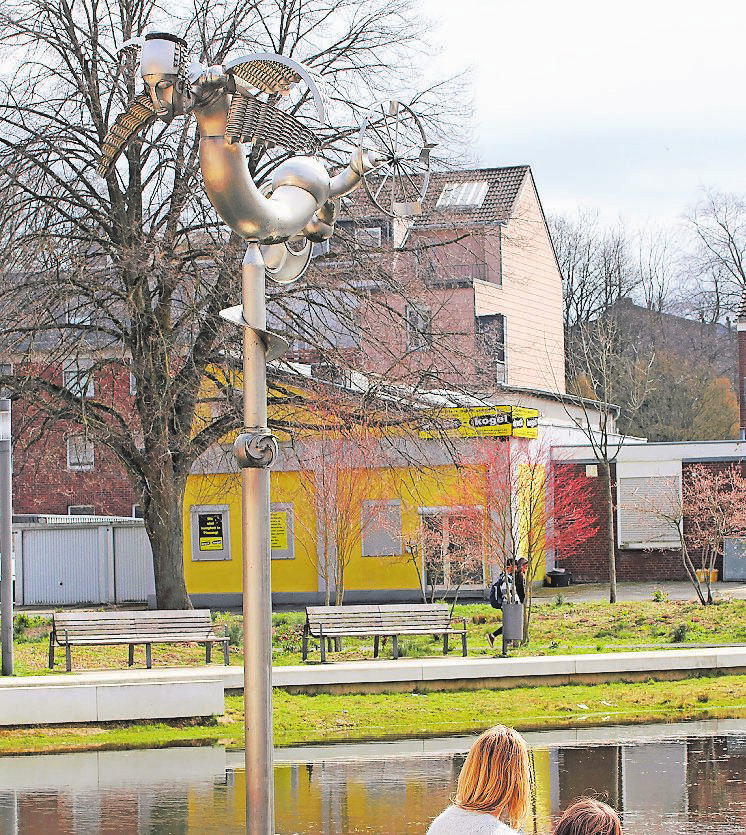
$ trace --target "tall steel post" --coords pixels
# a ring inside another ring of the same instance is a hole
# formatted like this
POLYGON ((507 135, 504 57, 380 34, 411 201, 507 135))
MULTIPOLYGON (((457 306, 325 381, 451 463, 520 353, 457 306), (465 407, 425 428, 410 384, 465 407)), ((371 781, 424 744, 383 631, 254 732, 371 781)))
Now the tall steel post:
MULTIPOLYGON (((272 666, 271 643, 271 598, 269 521, 270 501, 270 472, 268 466, 247 466, 242 469, 242 528, 244 679, 246 814, 246 832, 250 835, 273 835, 273 755, 271 681, 272 666)), ((245 437, 259 439, 267 436, 266 347, 255 328, 266 331, 265 268, 258 243, 249 241, 242 266, 242 303, 244 320, 252 326, 243 328, 243 416, 245 437)))
POLYGON ((1 577, 0 588, 0 630, 2 634, 2 675, 13 675, 13 576, 12 553, 12 469, 11 446, 11 401, 2 397, 0 401, 0 573, 1 577))

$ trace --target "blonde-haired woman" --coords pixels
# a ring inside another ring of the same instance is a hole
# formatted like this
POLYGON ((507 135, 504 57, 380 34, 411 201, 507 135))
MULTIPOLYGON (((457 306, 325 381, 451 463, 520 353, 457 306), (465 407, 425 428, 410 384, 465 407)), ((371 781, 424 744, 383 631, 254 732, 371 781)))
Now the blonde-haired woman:
POLYGON ((511 835, 522 825, 530 810, 530 767, 528 750, 525 741, 517 732, 501 724, 486 731, 477 738, 471 748, 459 777, 454 803, 433 821, 426 835, 511 835))

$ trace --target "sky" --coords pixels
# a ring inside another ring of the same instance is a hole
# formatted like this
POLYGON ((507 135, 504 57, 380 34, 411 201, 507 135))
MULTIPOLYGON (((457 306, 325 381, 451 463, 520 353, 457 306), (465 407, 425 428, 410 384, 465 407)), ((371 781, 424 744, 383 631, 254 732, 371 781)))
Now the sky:
POLYGON ((437 24, 435 36, 442 48, 437 69, 451 73, 471 67, 475 110, 475 156, 480 167, 530 163, 546 213, 574 214, 580 207, 596 210, 608 224, 620 219, 633 225, 671 225, 692 207, 708 187, 746 195, 746 4, 740 0, 653 0, 618 3, 598 0, 423 0, 423 12, 437 24))

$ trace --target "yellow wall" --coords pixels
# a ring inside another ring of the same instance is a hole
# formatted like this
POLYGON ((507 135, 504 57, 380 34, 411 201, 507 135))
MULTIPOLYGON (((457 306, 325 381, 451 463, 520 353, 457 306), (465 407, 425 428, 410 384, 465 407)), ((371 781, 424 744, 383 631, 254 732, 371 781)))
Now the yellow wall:
MULTIPOLYGON (((185 574, 189 594, 218 594, 241 593, 241 505, 240 474, 216 474, 211 475, 193 475, 188 478, 183 511, 185 574), (227 505, 229 509, 230 543, 231 559, 216 561, 192 561, 189 507, 196 505, 227 505)), ((317 592, 318 582, 314 563, 316 548, 313 509, 300 491, 298 473, 272 471, 271 476, 271 502, 293 504, 294 559, 272 559, 272 592, 317 592)), ((404 469, 382 472, 373 499, 400 499, 401 505, 402 542, 409 540, 419 541, 419 524, 418 507, 447 506, 458 474, 453 468, 441 467, 420 471, 404 469)), ((363 557, 359 543, 345 573, 345 591, 379 589, 418 589, 419 583, 416 570, 405 554, 399 556, 363 557)))

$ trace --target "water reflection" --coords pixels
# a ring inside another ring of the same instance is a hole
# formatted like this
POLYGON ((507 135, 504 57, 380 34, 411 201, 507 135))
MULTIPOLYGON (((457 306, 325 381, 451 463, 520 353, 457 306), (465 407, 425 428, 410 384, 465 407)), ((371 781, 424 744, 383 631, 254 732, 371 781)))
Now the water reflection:
MULTIPOLYGON (((5 835, 93 835, 99 833, 130 835, 182 835, 243 833, 244 805, 242 754, 213 747, 131 752, 113 752, 0 758, 0 834, 5 835)), ((623 814, 626 835, 700 835, 741 835, 746 832, 746 727, 693 736, 691 726, 668 726, 656 739, 622 739, 630 730, 607 728, 603 737, 554 745, 549 735, 530 735, 536 780, 533 818, 526 831, 542 835, 550 831, 553 818, 579 794, 603 792, 623 814)), ((470 742, 467 738, 377 745, 335 746, 278 751, 275 773, 276 827, 278 833, 343 835, 347 833, 423 833, 431 819, 447 805, 470 742)))

